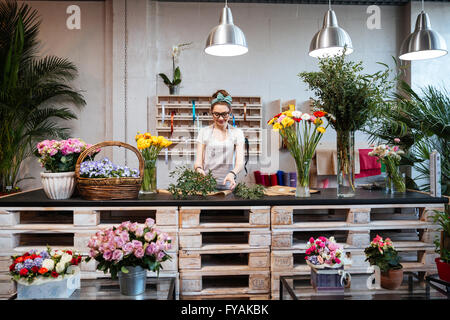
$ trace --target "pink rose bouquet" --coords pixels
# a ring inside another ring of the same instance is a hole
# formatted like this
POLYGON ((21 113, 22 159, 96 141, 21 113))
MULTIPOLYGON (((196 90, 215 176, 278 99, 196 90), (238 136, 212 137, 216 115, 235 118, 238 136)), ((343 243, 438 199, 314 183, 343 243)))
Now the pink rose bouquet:
MULTIPOLYGON (((42 141, 37 144, 35 154, 40 159, 38 159, 41 164, 47 171, 55 173, 60 172, 66 172, 75 171, 75 165, 79 156, 83 151, 92 146, 77 138, 72 138, 65 140, 46 140, 42 141)), ((91 159, 101 150, 97 150, 92 154, 90 155, 91 159)))
POLYGON ((87 262, 94 258, 98 263, 97 268, 105 273, 110 272, 113 279, 117 278, 117 272, 128 273, 127 266, 131 267, 140 266, 145 269, 159 273, 162 268, 161 263, 172 258, 165 252, 171 248, 171 239, 167 233, 162 232, 155 227, 153 219, 148 218, 144 225, 128 221, 124 222, 118 226, 98 231, 89 241, 88 246, 90 250, 88 259, 86 257, 87 262))
POLYGON ((317 268, 330 267, 335 268, 341 266, 343 262, 344 252, 342 246, 336 243, 334 237, 327 238, 325 237, 319 237, 315 239, 311 237, 307 243, 306 248, 306 255, 305 259, 310 266, 317 268))

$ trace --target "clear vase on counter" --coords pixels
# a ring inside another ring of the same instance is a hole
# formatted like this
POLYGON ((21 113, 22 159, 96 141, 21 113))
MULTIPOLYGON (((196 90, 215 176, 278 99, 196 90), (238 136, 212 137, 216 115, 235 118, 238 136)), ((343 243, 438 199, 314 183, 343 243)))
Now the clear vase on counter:
POLYGON ((354 131, 337 131, 337 166, 338 164, 337 173, 337 197, 353 197, 355 194, 355 181, 354 148, 354 131))
POLYGON ((400 172, 399 167, 390 161, 385 161, 386 171, 386 192, 389 193, 393 194, 400 193, 404 193, 406 190, 404 175, 400 172))
POLYGON ((152 194, 157 193, 157 179, 156 160, 145 160, 144 171, 143 178, 141 186, 140 194, 152 194))
POLYGON ((309 161, 306 161, 302 164, 297 164, 297 181, 295 197, 310 197, 309 180, 310 168, 311 160, 307 160, 309 161))

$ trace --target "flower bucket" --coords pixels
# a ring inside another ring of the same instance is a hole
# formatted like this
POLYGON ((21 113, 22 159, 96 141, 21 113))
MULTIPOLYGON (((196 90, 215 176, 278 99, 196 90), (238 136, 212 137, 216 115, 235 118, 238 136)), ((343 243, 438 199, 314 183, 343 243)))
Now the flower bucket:
POLYGON ((44 191, 48 198, 54 200, 60 200, 69 199, 72 195, 75 189, 76 182, 75 179, 75 172, 67 172, 57 173, 45 172, 41 172, 41 179, 44 191))
POLYGON ((345 278, 344 274, 342 272, 344 268, 343 265, 335 268, 326 268, 328 267, 321 268, 317 268, 311 264, 309 264, 311 267, 311 284, 316 291, 323 291, 344 292, 345 284, 344 282, 345 278))
POLYGON ((438 257, 439 258, 435 258, 436 265, 438 270, 438 274, 440 279, 445 281, 450 282, 450 263, 448 263, 442 262, 440 258, 438 257))
POLYGON ((60 276, 56 278, 37 279, 30 284, 25 281, 17 281, 17 299, 21 300, 32 299, 62 299, 69 298, 73 294, 75 290, 80 288, 80 271, 78 267, 72 269, 74 273, 70 275, 60 276))
POLYGON ((132 296, 139 295, 145 292, 146 286, 146 280, 147 274, 146 270, 139 266, 133 267, 127 267, 128 273, 119 272, 118 274, 120 286, 120 291, 122 295, 132 296))

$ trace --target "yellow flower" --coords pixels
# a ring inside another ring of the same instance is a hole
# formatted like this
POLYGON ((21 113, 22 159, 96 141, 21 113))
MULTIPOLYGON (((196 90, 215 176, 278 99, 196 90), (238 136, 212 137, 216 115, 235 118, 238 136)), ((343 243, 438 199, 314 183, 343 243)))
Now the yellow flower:
POLYGON ((143 134, 139 134, 139 133, 135 136, 135 140, 137 141, 143 137, 143 134))
POLYGON ((157 139, 157 145, 160 146, 162 145, 165 139, 163 136, 158 136, 157 139))
POLYGON ((281 121, 281 123, 284 127, 288 127, 292 125, 294 122, 294 120, 292 118, 286 117, 281 121))
POLYGON ((292 112, 292 110, 289 110, 282 113, 285 114, 287 116, 292 118, 293 117, 292 112))
POLYGON ((294 104, 290 104, 289 107, 289 111, 294 111, 295 109, 295 105, 294 104))
POLYGON ((314 120, 314 124, 318 125, 322 125, 323 124, 323 120, 319 119, 321 118, 317 118, 314 120))
POLYGON ((273 126, 273 130, 275 131, 279 131, 278 130, 283 128, 281 124, 277 122, 277 124, 276 122, 273 126))
POLYGON ((316 130, 321 133, 323 133, 321 134, 325 133, 326 129, 323 127, 318 127, 316 130))
POLYGON ((148 139, 152 137, 151 134, 147 132, 147 133, 144 134, 144 136, 147 140, 148 139))
POLYGON ((157 145, 158 141, 158 138, 155 136, 151 136, 151 138, 149 138, 149 140, 152 146, 153 145, 157 145))
POLYGON ((269 120, 268 125, 272 125, 275 120, 275 118, 273 118, 269 120))

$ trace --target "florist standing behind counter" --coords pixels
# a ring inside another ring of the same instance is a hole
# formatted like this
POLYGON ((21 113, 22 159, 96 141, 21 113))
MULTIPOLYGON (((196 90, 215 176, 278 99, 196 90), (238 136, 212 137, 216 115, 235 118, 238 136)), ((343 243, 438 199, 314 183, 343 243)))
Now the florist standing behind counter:
POLYGON ((228 121, 232 112, 232 97, 224 90, 219 90, 212 96, 211 107, 211 112, 213 120, 213 124, 199 130, 197 142, 196 160, 194 166, 195 170, 205 175, 210 170, 217 183, 217 190, 235 189, 237 174, 242 170, 244 162, 244 146, 245 140, 243 132, 241 129, 231 126, 228 121))

